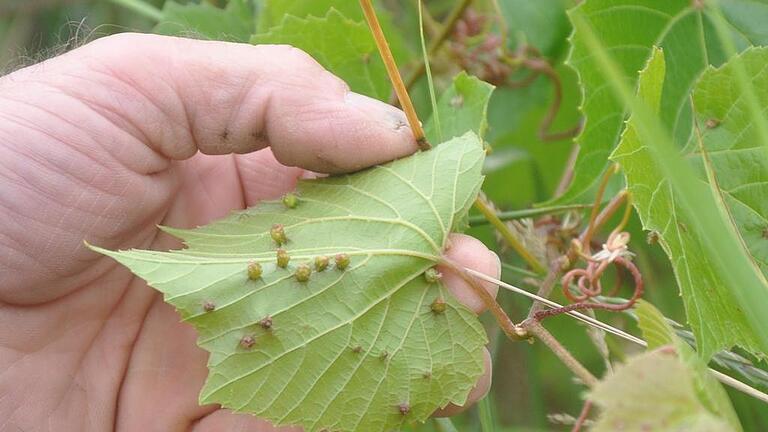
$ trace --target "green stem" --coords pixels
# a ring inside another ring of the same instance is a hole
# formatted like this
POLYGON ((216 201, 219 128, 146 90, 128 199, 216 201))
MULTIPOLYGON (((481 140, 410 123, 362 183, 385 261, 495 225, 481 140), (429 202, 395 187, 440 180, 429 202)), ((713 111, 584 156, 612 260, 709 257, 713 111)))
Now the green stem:
POLYGON ((144 17, 157 22, 164 20, 164 15, 162 11, 154 6, 141 0, 109 0, 114 4, 122 6, 144 17))
POLYGON ((421 0, 418 1, 419 13, 420 37, 422 50, 423 60, 425 67, 428 84, 429 92, 432 108, 432 115, 434 120, 438 143, 443 141, 443 140, 438 107, 435 92, 429 60, 429 56, 426 45, 424 30, 423 12, 424 8, 421 0))
MULTIPOLYGON (((463 15, 466 10, 472 2, 472 0, 459 0, 442 26, 436 38, 429 44, 428 53, 430 57, 435 55, 440 48, 450 35, 456 24, 463 15)), ((412 87, 419 78, 425 73, 426 69, 425 63, 420 63, 405 80, 406 89, 412 87)))
POLYGON ((478 408, 481 427, 482 432, 493 432, 496 430, 494 426, 495 422, 494 422, 490 396, 488 395, 482 399, 478 403, 478 408))
POLYGON ((441 432, 458 432, 458 431, 449 418, 434 418, 433 420, 435 427, 436 431, 441 432))
POLYGON ((475 206, 496 229, 506 241, 537 274, 544 274, 547 272, 546 267, 535 258, 525 247, 505 223, 497 216, 495 212, 486 201, 479 197, 475 202, 475 206))
MULTIPOLYGON (((590 207, 590 205, 575 204, 577 205, 567 205, 546 207, 507 211, 499 212, 495 214, 500 220, 505 221, 536 217, 551 214, 561 213, 573 210, 582 210, 590 207)), ((488 224, 489 222, 487 218, 481 215, 469 216, 469 222, 471 226, 476 226, 488 224)))

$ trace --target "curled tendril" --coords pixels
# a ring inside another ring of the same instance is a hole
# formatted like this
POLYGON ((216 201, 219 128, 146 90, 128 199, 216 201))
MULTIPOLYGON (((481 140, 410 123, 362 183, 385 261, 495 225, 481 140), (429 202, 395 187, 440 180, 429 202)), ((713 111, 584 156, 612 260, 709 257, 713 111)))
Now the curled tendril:
POLYGON ((563 292, 573 303, 564 307, 540 311, 535 314, 534 318, 540 321, 545 318, 577 310, 596 309, 612 311, 622 311, 633 307, 637 300, 642 297, 644 290, 644 284, 640 270, 628 259, 620 256, 610 261, 592 261, 588 262, 587 268, 571 270, 562 277, 563 292), (604 271, 610 264, 614 264, 619 272, 626 271, 631 275, 634 283, 634 293, 626 303, 620 304, 610 304, 588 301, 601 294, 602 288, 600 280, 604 271), (571 283, 576 278, 576 285, 579 293, 575 294, 570 289, 571 283))

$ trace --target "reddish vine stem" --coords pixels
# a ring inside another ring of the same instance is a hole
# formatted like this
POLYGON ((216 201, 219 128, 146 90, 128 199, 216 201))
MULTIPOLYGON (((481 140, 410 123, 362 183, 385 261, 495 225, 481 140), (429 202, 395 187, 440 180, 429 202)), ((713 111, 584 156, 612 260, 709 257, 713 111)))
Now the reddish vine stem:
POLYGON ((573 427, 571 432, 580 432, 586 421, 589 415, 592 405, 591 400, 586 400, 583 406, 582 410, 573 427))
POLYGON ((591 238, 596 229, 596 221, 598 217, 600 206, 606 189, 610 179, 617 171, 618 165, 611 165, 604 174, 600 182, 596 196, 594 201, 594 205, 591 212, 589 222, 587 228, 580 237, 580 241, 583 246, 586 247, 586 253, 589 254, 590 245, 591 238))
POLYGON ((531 82, 540 74, 548 78, 553 87, 554 93, 553 100, 545 116, 542 120, 538 131, 539 139, 543 141, 557 141, 574 137, 582 130, 582 122, 580 121, 574 126, 566 130, 558 132, 551 132, 552 125, 559 111, 562 104, 563 95, 562 84, 557 73, 552 67, 549 62, 542 58, 524 58, 523 65, 534 72, 531 82))
MULTIPOLYGON (((542 282, 537 293, 538 296, 548 299, 556 283, 562 267, 560 260, 554 260, 551 264, 548 272, 545 278, 542 282)), ((538 301, 535 301, 530 308, 528 315, 528 319, 533 318, 536 313, 545 309, 544 304, 538 301)))
POLYGON ((429 150, 431 146, 426 139, 425 134, 405 85, 404 84, 398 68, 379 22, 374 8, 370 0, 360 0, 360 4, 367 22, 373 35, 378 50, 381 56, 396 95, 405 113, 415 139, 421 150, 429 150))
POLYGON ((478 282, 472 275, 468 274, 464 268, 444 256, 439 263, 459 276, 467 283, 483 302, 492 314, 506 335, 513 340, 523 340, 527 339, 527 332, 519 326, 515 325, 506 313, 491 295, 478 282))
MULTIPOLYGON (((586 241, 591 239, 592 235, 607 222, 624 203, 628 201, 628 191, 622 191, 614 197, 598 215, 592 223, 591 230, 586 230, 580 235, 579 240, 582 245, 586 245, 586 241), (588 239, 587 235, 590 236, 588 239)), ((614 231, 615 232, 622 227, 621 223, 614 231)), ((627 220, 629 215, 625 214, 627 220)))
POLYGON ((573 144, 564 170, 556 189, 555 196, 558 197, 565 193, 573 178, 574 173, 575 165, 578 155, 580 147, 575 144, 573 144))
POLYGON ((544 75, 552 84, 554 91, 553 100, 548 109, 547 113, 540 123, 538 133, 540 141, 557 141, 574 137, 579 134, 583 126, 581 120, 574 126, 566 130, 558 132, 551 132, 552 125, 562 105, 563 94, 562 83, 557 73, 551 65, 536 48, 529 45, 522 45, 513 56, 505 56, 500 59, 513 68, 523 66, 532 72, 528 76, 518 81, 506 80, 505 85, 514 88, 521 88, 531 85, 539 76, 544 75))

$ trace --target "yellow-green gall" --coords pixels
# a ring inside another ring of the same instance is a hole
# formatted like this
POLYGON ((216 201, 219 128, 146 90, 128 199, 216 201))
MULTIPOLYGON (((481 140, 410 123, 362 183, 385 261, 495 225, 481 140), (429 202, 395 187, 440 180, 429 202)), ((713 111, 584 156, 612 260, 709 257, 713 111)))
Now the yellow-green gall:
POLYGON ((286 193, 282 198, 282 202, 285 206, 286 207, 292 209, 297 207, 299 199, 298 198, 296 194, 292 193, 286 193))
POLYGON ((276 252, 276 256, 277 266, 281 268, 285 268, 287 267, 290 260, 290 256, 288 254, 284 249, 280 248, 278 248, 276 252))
POLYGON ((314 261, 315 269, 317 272, 321 272, 327 269, 329 265, 329 259, 327 256, 321 255, 323 256, 317 256, 314 261))
POLYGON ((439 281, 442 277, 441 273, 437 271, 437 269, 433 267, 426 270, 424 274, 425 280, 429 283, 435 283, 439 281))
POLYGON ((251 280, 258 280, 262 275, 262 265, 257 262, 250 262, 248 265, 247 270, 248 278, 251 280))
POLYGON ((437 314, 441 314, 445 312, 447 306, 445 301, 440 297, 438 297, 431 303, 430 308, 433 313, 437 314))
POLYGON ((284 226, 281 224, 274 224, 270 231, 271 238, 279 245, 281 245, 287 242, 287 238, 284 230, 284 226))
POLYGON ((312 271, 311 267, 306 264, 301 264, 296 267, 295 274, 296 280, 303 283, 309 281, 312 271))
POLYGON ((340 253, 335 256, 335 260, 336 268, 339 270, 344 270, 348 267, 350 263, 350 259, 348 254, 344 253, 340 253))

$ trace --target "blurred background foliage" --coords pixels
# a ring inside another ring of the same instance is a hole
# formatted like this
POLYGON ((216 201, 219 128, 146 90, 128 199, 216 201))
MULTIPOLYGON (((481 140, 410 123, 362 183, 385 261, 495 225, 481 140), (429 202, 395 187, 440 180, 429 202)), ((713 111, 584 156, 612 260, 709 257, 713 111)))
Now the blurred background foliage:
MULTIPOLYGON (((551 199, 555 194, 574 145, 571 137, 542 141, 538 130, 552 106, 555 93, 553 81, 540 76, 525 86, 499 86, 489 106, 489 126, 487 138, 493 150, 488 158, 484 191, 501 210, 523 209, 551 199)), ((490 394, 482 403, 448 422, 435 422, 413 427, 415 431, 450 431, 452 426, 461 431, 547 431, 570 430, 569 422, 581 409, 580 386, 574 382, 571 373, 541 344, 507 343, 493 322, 487 319, 494 359, 494 383, 490 394)), ((143 15, 120 4, 130 0, 0 0, 0 70, 7 72, 64 52, 96 38, 127 31, 177 33, 179 22, 158 23, 150 14, 143 15)), ((568 37, 571 30, 566 11, 576 0, 498 0, 498 10, 492 2, 477 0, 472 8, 493 28, 506 27, 508 50, 513 51, 525 45, 534 47, 553 68, 562 86, 562 100, 551 125, 553 132, 566 130, 581 122, 579 108, 581 93, 575 72, 563 63, 568 51, 568 37)), ((646 279, 646 297, 672 319, 684 324, 685 316, 668 260, 658 245, 647 244, 639 223, 634 217, 630 224, 636 260, 646 279)), ((604 362, 589 339, 583 326, 567 317, 556 317, 547 322, 547 327, 591 370, 599 375, 605 370, 604 362)), ((405 57, 413 57, 419 54, 418 20, 415 0, 381 0, 380 5, 389 11, 393 23, 403 34, 405 57)), ((762 403, 728 389, 746 431, 768 431, 768 410, 762 403)), ((432 59, 438 89, 446 87, 456 70, 456 58, 443 51, 432 59)), ((502 259, 507 265, 503 280, 535 291, 529 277, 513 269, 523 265, 512 253, 502 254, 502 259)), ((522 319, 530 306, 529 300, 501 291, 500 301, 512 318, 522 319)), ((428 0, 427 28, 433 27, 448 14, 457 0, 428 0)), ((424 115, 430 112, 426 79, 420 78, 411 89, 418 111, 424 115)), ((637 333, 633 320, 627 316, 598 314, 602 320, 637 333)), ((491 228, 473 227, 470 233, 480 238, 495 250, 501 250, 491 228)), ((617 358, 637 352, 636 348, 608 338, 611 354, 617 358)), ((253 30, 236 21, 223 24, 229 31, 249 35, 253 30)), ((342 0, 339 6, 354 13, 357 1, 342 0)), ((143 0, 162 11, 164 0, 143 0)), ((225 2, 209 1, 212 13, 225 2)), ((194 15, 186 15, 187 25, 194 26, 194 15)), ((181 5, 196 2, 176 1, 181 5)))

